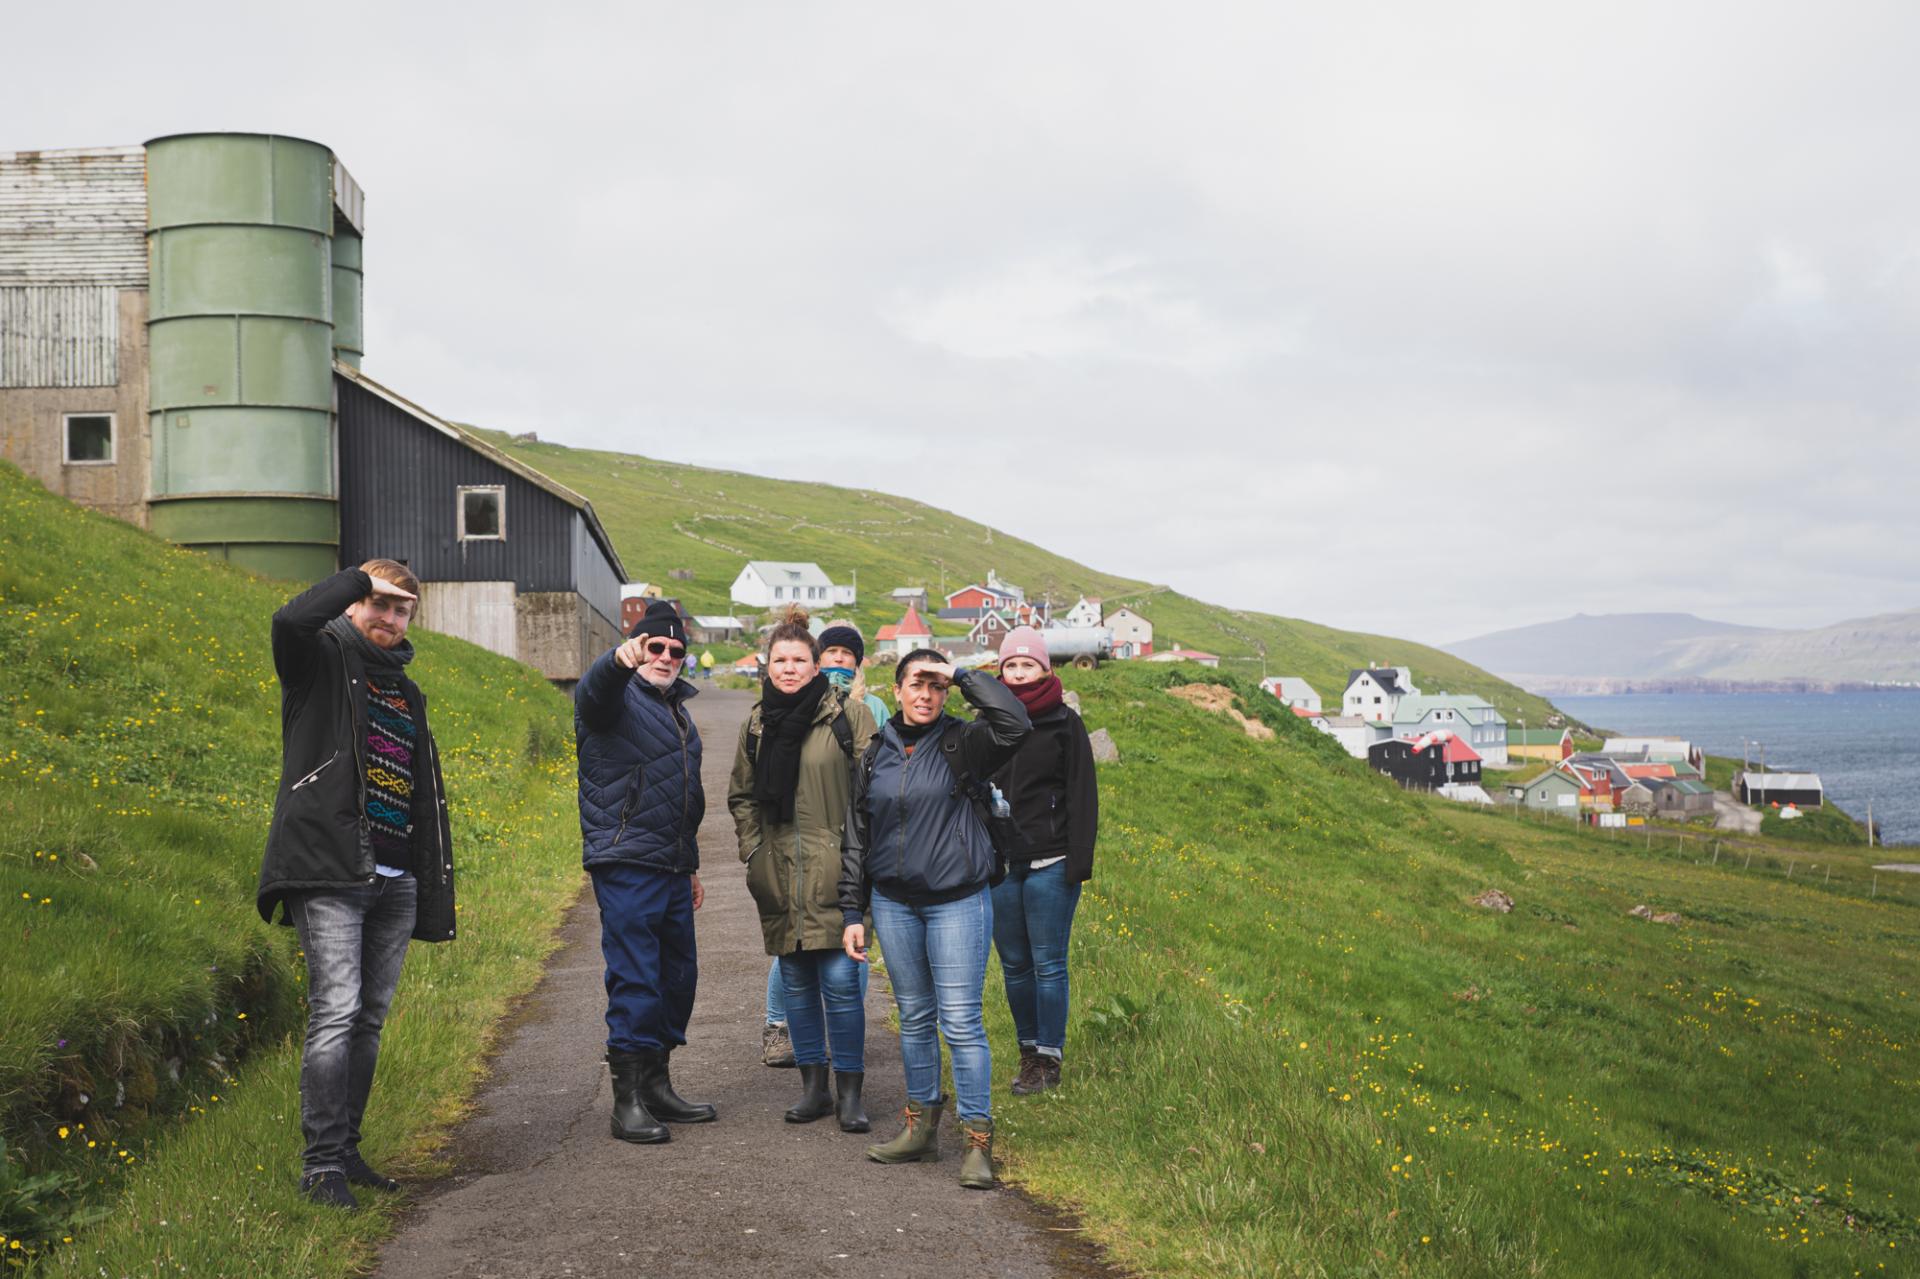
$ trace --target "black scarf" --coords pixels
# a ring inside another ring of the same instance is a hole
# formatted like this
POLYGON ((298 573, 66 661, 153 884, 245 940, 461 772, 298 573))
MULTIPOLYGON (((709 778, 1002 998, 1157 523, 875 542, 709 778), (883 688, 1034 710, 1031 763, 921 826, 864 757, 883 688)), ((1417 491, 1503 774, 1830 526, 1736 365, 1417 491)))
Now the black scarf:
POLYGON ((947 716, 943 714, 924 724, 912 724, 907 721, 903 712, 896 712, 889 721, 890 726, 894 729, 902 744, 904 754, 910 758, 921 740, 935 730, 947 716))
POLYGON ((830 684, 824 675, 819 673, 794 693, 783 693, 764 678, 760 703, 762 727, 761 740, 755 761, 753 797, 761 807, 763 822, 786 823, 793 821, 802 745, 812 726, 818 707, 830 684))
POLYGON ((374 671, 386 670, 399 671, 413 659, 414 651, 410 641, 403 639, 391 649, 383 648, 370 640, 343 614, 330 620, 324 628, 334 636, 343 647, 355 653, 361 660, 364 667, 374 671))

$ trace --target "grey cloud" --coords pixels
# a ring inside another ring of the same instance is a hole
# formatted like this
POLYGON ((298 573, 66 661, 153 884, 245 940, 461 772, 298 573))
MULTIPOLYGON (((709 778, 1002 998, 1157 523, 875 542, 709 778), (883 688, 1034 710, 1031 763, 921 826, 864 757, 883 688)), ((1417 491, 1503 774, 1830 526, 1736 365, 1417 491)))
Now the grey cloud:
POLYGON ((87 48, 99 81, 78 95, 62 58, 27 61, 0 88, 6 148, 125 142, 184 127, 276 129, 327 140, 369 190, 368 368, 446 415, 579 443, 889 489, 943 504, 1114 572, 1165 581, 1206 598, 1433 641, 1583 610, 1686 609, 1758 624, 1805 625, 1920 603, 1920 524, 1904 497, 1920 463, 1915 360, 1920 321, 1920 173, 1904 161, 1920 92, 1908 67, 1920 16, 1902 5, 1460 5, 1394 10, 1204 3, 1023 5, 470 6, 459 23, 415 7, 340 6, 327 30, 253 6, 184 4, 162 25, 132 7, 74 17, 46 7, 9 20, 23 47, 87 48), (1054 504, 951 485, 935 463, 956 440, 983 456, 1052 450, 1054 504))

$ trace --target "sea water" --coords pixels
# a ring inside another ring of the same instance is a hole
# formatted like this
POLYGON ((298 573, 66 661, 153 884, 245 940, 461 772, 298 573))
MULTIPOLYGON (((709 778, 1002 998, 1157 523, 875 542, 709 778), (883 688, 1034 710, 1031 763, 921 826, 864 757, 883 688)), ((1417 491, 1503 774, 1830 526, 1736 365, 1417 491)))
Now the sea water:
POLYGON ((1920 714, 1920 693, 1888 691, 1823 694, 1630 694, 1552 698, 1557 706, 1586 724, 1627 736, 1670 735, 1689 739, 1714 756, 1751 759, 1757 769, 1763 751, 1769 771, 1805 771, 1820 774, 1829 801, 1856 819, 1864 820, 1871 801, 1873 818, 1886 843, 1920 843, 1920 746, 1913 727, 1920 714))

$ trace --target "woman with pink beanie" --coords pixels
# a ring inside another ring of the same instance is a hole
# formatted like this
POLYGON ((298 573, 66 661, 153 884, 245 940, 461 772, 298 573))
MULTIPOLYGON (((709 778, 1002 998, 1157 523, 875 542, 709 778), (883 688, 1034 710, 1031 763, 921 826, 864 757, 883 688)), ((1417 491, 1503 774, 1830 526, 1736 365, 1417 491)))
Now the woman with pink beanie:
POLYGON ((1009 852, 1007 877, 994 890, 994 937, 1020 1048, 1019 1073, 1010 1090, 1018 1096, 1041 1092, 1060 1084, 1068 1005, 1068 941, 1082 883, 1091 877, 1098 818, 1098 794, 1089 736, 1077 713, 1067 706, 1041 631, 1024 626, 1009 631, 1000 648, 1000 679, 1026 707, 1033 729, 1009 762, 991 778, 1007 798, 1020 835, 1019 846, 1009 852))

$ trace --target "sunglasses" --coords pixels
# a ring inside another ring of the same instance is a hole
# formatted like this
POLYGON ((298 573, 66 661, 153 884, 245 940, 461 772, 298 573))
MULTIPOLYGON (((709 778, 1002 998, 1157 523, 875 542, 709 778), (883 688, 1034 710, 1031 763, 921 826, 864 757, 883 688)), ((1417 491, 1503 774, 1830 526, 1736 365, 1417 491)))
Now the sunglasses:
POLYGON ((648 655, 657 657, 664 654, 677 659, 685 655, 686 650, 684 645, 675 644, 662 640, 649 641, 643 648, 648 655))

